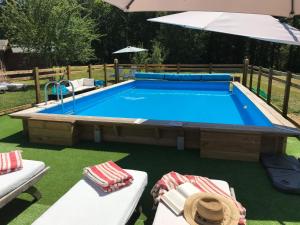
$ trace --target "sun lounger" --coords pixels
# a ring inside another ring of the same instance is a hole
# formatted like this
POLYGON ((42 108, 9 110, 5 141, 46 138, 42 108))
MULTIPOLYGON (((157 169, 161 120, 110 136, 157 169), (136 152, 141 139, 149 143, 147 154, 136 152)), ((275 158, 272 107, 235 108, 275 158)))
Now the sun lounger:
POLYGON ((34 186, 43 176, 50 167, 46 167, 44 163, 39 161, 23 160, 23 169, 18 171, 6 174, 0 176, 0 209, 20 194, 26 192, 30 194, 37 199, 39 199, 41 195, 38 191, 34 186))
MULTIPOLYGON (((164 225, 168 224, 177 225, 189 225, 186 221, 183 216, 177 216, 164 204, 160 202, 157 208, 156 214, 154 220, 153 225, 164 225)), ((230 189, 229 185, 227 182, 219 180, 212 180, 213 184, 214 183, 227 194, 232 196, 235 198, 234 192, 233 189, 230 189)))
MULTIPOLYGON (((91 91, 96 89, 95 80, 93 79, 85 78, 81 78, 83 79, 79 79, 70 81, 73 85, 74 89, 74 94, 76 95, 81 94, 86 92, 91 91)), ((62 94, 63 98, 71 97, 73 94, 72 92, 73 90, 70 84, 66 87, 62 88, 62 94)), ((51 94, 48 95, 48 100, 57 100, 57 97, 56 88, 54 88, 51 94)), ((59 88, 59 95, 61 94, 59 88)))
POLYGON ((5 83, 0 83, 0 93, 6 93, 4 92, 8 90, 7 84, 5 83))
POLYGON ((25 91, 26 89, 26 85, 21 83, 11 83, 7 84, 8 91, 13 91, 11 92, 18 91, 25 91))
MULTIPOLYGON (((74 80, 70 82, 72 83, 74 88, 74 92, 78 94, 78 93, 82 93, 87 91, 94 90, 96 88, 94 83, 94 79, 82 78, 83 79, 74 80)), ((70 86, 68 86, 67 89, 70 92, 72 92, 72 87, 70 86)))
POLYGON ((129 186, 111 193, 106 193, 104 192, 90 181, 86 179, 82 179, 76 184, 63 196, 39 218, 32 224, 37 225, 81 225, 85 224, 92 225, 119 225, 124 224, 128 221, 135 209, 147 183, 147 174, 144 172, 132 170, 125 170, 132 175, 134 179, 133 183, 129 186))

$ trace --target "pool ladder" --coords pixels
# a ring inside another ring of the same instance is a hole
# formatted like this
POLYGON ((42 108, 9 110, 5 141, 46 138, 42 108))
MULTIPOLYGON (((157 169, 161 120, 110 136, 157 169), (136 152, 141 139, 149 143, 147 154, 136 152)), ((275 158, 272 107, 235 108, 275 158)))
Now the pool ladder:
POLYGON ((57 100, 58 102, 60 97, 61 100, 61 104, 62 112, 64 112, 64 102, 62 90, 61 85, 63 83, 68 83, 72 88, 72 95, 73 101, 72 99, 73 105, 73 114, 75 111, 75 89, 73 84, 68 80, 62 80, 58 82, 56 81, 51 81, 47 83, 46 84, 44 89, 45 99, 45 105, 49 104, 48 103, 48 86, 52 84, 56 86, 56 90, 57 100), (60 94, 59 92, 60 89, 60 94))

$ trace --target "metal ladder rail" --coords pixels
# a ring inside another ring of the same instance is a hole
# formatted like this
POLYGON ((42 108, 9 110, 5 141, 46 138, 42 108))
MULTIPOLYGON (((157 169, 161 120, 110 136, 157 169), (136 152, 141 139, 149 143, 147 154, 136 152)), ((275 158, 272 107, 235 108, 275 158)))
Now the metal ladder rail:
POLYGON ((44 88, 45 100, 45 105, 47 105, 48 101, 48 89, 47 89, 50 84, 54 84, 56 85, 56 89, 57 101, 59 100, 59 96, 58 89, 60 86, 61 85, 57 82, 55 81, 51 81, 47 83, 46 84, 44 88))
POLYGON ((58 83, 60 89, 60 93, 61 103, 62 110, 64 113, 64 103, 62 90, 61 85, 63 83, 68 83, 72 88, 73 107, 73 112, 75 112, 75 89, 73 83, 68 80, 62 80, 59 82, 58 83))

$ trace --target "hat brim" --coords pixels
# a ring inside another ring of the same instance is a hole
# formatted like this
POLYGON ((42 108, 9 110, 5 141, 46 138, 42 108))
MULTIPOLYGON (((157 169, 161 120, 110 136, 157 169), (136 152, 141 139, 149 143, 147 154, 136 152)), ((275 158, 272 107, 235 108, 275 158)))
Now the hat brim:
POLYGON ((196 212, 197 214, 196 204, 198 200, 209 197, 210 198, 214 198, 218 200, 223 204, 224 212, 224 217, 223 221, 218 224, 217 225, 237 225, 239 221, 240 215, 239 211, 237 207, 231 199, 222 196, 217 194, 209 193, 198 193, 193 195, 188 198, 187 199, 184 206, 184 216, 187 222, 191 225, 216 225, 216 224, 217 223, 206 222, 204 221, 198 224, 195 220, 196 212))

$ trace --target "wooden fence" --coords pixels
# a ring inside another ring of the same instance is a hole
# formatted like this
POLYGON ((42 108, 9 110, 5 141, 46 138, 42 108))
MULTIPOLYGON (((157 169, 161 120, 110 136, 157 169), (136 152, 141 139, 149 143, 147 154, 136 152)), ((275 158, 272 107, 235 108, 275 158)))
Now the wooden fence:
MULTIPOLYGON (((41 103, 41 80, 49 79, 49 80, 57 78, 58 76, 62 76, 66 79, 70 80, 74 79, 74 75, 82 74, 87 73, 89 78, 93 78, 93 76, 96 71, 100 71, 103 73, 103 77, 105 86, 106 86, 108 82, 110 77, 107 70, 113 70, 114 76, 113 82, 116 83, 120 82, 121 75, 120 72, 122 70, 129 70, 134 69, 138 71, 153 72, 173 72, 177 73, 186 72, 198 73, 202 72, 206 72, 210 73, 215 72, 228 72, 241 73, 243 68, 243 64, 178 64, 145 64, 141 65, 125 64, 119 64, 117 59, 113 64, 90 65, 86 66, 71 66, 69 65, 64 67, 54 68, 40 69, 36 67, 32 70, 8 71, 0 72, 0 76, 5 77, 7 81, 13 82, 20 81, 34 81, 35 93, 35 104, 41 103)), ((19 107, 15 109, 19 109, 20 105, 19 107)))
POLYGON ((210 73, 215 72, 226 72, 237 73, 241 73, 243 68, 243 64, 190 64, 181 64, 177 63, 179 64, 146 64, 142 65, 124 64, 118 64, 118 66, 122 68, 129 69, 133 67, 137 68, 137 70, 148 72, 161 72, 159 71, 168 72, 172 72, 176 73, 189 72, 199 73, 204 72, 210 73))
MULTIPOLYGON (((68 66, 56 68, 41 69, 37 68, 30 70, 10 71, 0 72, 0 77, 5 77, 7 81, 15 82, 18 81, 26 81, 30 80, 34 82, 35 100, 32 104, 41 102, 41 80, 50 79, 48 80, 55 79, 59 76, 69 80, 76 79, 81 74, 85 73, 89 78, 93 78, 96 72, 103 74, 103 79, 106 86, 110 82, 119 83, 122 77, 120 73, 121 70, 126 70, 135 69, 138 71, 153 72, 188 73, 199 73, 206 72, 210 73, 215 72, 242 73, 242 84, 248 87, 252 91, 256 92, 259 97, 263 97, 259 94, 261 89, 261 81, 262 77, 266 77, 268 80, 267 97, 263 98, 268 104, 272 106, 285 117, 288 118, 288 111, 291 88, 292 87, 300 90, 300 82, 298 83, 293 82, 293 80, 300 80, 300 75, 295 74, 288 72, 277 71, 271 68, 269 69, 252 65, 249 65, 248 59, 244 59, 244 64, 179 64, 145 64, 141 65, 125 64, 119 64, 116 59, 113 64, 90 65, 82 66, 68 66), (281 109, 272 104, 272 81, 277 81, 285 85, 284 98, 282 99, 283 105, 281 109), (258 74, 257 84, 254 90, 253 79, 254 74, 258 74), (110 81, 111 75, 112 74, 116 75, 110 81)), ((19 106, 14 109, 5 111, 6 113, 23 108, 19 106)), ((25 106, 29 107, 28 104, 25 106)))
MULTIPOLYGON (((242 80, 242 84, 247 87, 258 96, 280 113, 286 118, 292 122, 299 126, 299 122, 294 120, 288 116, 288 112, 291 93, 291 89, 292 87, 300 91, 300 79, 300 75, 289 72, 284 72, 276 70, 272 68, 265 68, 260 66, 250 65, 248 60, 246 59, 244 64, 242 80), (284 85, 284 96, 282 100, 282 109, 272 103, 272 93, 274 85, 273 86, 273 81, 276 81, 283 85, 284 85), (263 77, 267 79, 267 89, 265 97, 261 95, 261 83, 263 77), (257 74, 256 86, 254 88, 254 74, 257 74)), ((299 109, 300 107, 300 101, 299 103, 299 109)))

